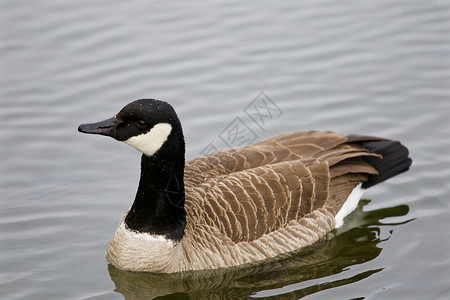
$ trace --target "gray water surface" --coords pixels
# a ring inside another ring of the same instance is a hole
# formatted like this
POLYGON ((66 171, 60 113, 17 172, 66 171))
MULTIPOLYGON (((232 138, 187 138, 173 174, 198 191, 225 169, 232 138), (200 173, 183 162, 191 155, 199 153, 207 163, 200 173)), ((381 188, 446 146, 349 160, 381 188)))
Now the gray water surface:
POLYGON ((326 299, 450 299, 450 207, 450 2, 414 0, 350 1, 199 1, 194 3, 134 1, 19 1, 5 0, 0 3, 0 119, 1 190, 0 207, 0 294, 2 299, 148 299, 164 295, 171 299, 233 299, 237 298, 326 299), (104 137, 80 135, 76 129, 80 123, 98 121, 110 117, 131 100, 148 97, 166 100, 175 107, 184 126, 188 160, 214 147, 227 148, 222 134, 237 119, 249 129, 255 141, 284 132, 313 129, 381 136, 400 140, 409 147, 414 163, 410 171, 369 190, 357 211, 348 218, 344 227, 331 233, 326 240, 282 258, 252 267, 175 276, 123 272, 109 265, 105 258, 106 247, 122 215, 132 202, 138 181, 140 155, 134 149, 104 137), (279 109, 261 125, 247 114, 262 94, 279 109))

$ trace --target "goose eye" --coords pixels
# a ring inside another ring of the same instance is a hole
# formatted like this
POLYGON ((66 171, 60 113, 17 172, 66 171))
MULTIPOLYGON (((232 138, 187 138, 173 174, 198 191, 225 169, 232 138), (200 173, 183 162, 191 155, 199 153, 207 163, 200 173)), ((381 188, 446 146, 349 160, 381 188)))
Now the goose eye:
POLYGON ((146 122, 141 120, 142 121, 138 121, 137 123, 137 127, 140 129, 146 129, 147 125, 147 124, 146 122))

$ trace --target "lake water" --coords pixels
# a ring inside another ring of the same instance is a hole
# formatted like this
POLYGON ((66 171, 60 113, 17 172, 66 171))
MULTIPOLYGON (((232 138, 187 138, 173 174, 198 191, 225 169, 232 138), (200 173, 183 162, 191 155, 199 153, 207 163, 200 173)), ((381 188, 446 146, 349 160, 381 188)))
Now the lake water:
POLYGON ((23 1, 3 0, 0 4, 0 118, 1 189, 0 208, 0 294, 2 299, 147 299, 162 295, 164 299, 239 299, 244 298, 303 299, 450 299, 450 2, 445 0, 365 1, 310 0, 304 1, 199 1, 189 5, 180 2, 118 1, 23 1), (349 216, 344 227, 328 235, 327 239, 291 255, 252 267, 175 276, 123 272, 109 265, 105 258, 106 247, 122 215, 132 202, 138 181, 140 155, 133 149, 108 138, 78 134, 77 127, 80 123, 99 121, 111 116, 131 100, 147 97, 166 100, 175 107, 184 127, 187 144, 187 158, 198 156, 212 145, 219 149, 227 147, 220 135, 235 119, 246 125, 257 139, 295 130, 327 129, 346 134, 355 133, 382 136, 400 140, 409 147, 414 162, 411 171, 369 190, 355 213, 349 216), (259 126, 247 113, 262 96, 272 100, 279 110, 259 126))

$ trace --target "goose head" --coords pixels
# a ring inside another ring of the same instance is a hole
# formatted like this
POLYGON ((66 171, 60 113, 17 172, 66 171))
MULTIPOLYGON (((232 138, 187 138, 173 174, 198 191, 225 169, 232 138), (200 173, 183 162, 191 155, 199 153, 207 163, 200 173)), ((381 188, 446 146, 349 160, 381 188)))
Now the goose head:
POLYGON ((125 143, 133 147, 150 158, 165 146, 171 152, 182 152, 184 156, 184 140, 181 125, 176 113, 171 105, 163 101, 152 99, 141 99, 132 102, 124 107, 113 117, 99 122, 80 125, 78 129, 82 133, 103 135, 108 136, 125 143))

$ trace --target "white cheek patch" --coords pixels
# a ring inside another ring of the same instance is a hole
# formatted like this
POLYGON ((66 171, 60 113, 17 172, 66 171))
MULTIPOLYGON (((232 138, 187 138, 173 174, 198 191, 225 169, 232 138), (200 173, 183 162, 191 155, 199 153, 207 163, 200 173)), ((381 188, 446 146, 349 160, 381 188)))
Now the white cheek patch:
POLYGON ((133 147, 147 156, 151 156, 157 152, 162 146, 167 139, 172 129, 171 125, 167 123, 159 123, 154 126, 149 132, 136 136, 134 136, 123 142, 133 147))

